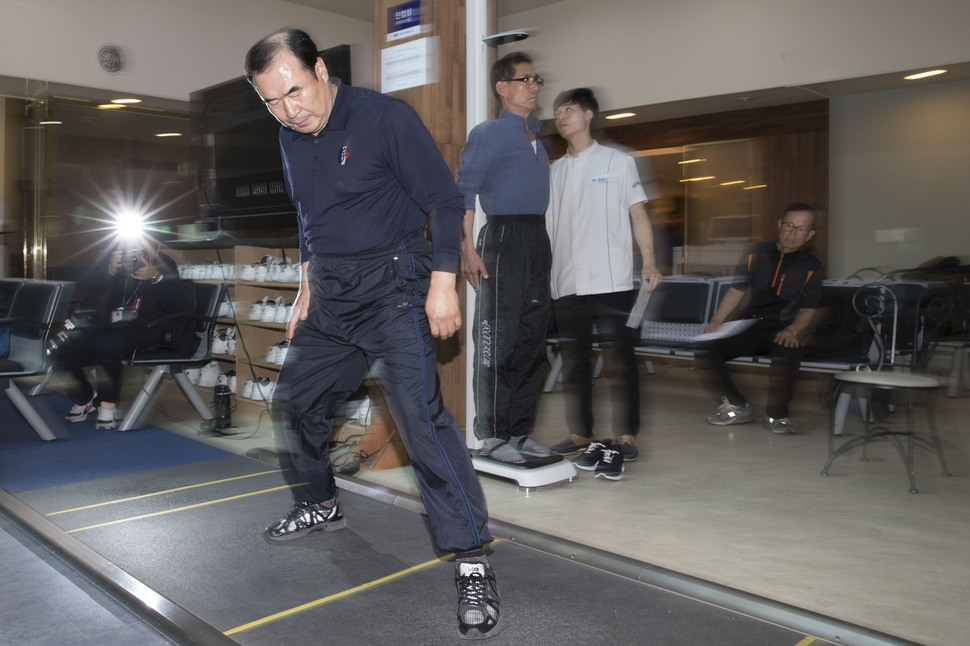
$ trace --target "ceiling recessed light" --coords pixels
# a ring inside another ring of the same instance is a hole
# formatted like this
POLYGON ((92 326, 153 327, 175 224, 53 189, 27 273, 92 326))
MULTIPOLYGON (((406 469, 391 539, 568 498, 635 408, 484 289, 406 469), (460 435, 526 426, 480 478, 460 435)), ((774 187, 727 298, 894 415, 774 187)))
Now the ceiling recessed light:
POLYGON ((43 121, 39 121, 38 124, 41 125, 62 125, 62 121, 52 120, 45 120, 43 121))
POLYGON ((180 137, 184 134, 177 132, 163 132, 161 133, 156 133, 154 136, 161 138, 174 137, 180 137))
POLYGON ((636 116, 636 113, 630 112, 621 112, 623 113, 618 113, 606 116, 605 118, 610 120, 627 118, 631 117, 636 116))
POLYGON ((693 158, 695 159, 691 159, 679 161, 677 163, 682 165, 685 164, 689 164, 702 162, 706 161, 706 159, 700 158, 693 158))
POLYGON ((767 187, 768 186, 763 184, 761 185, 757 185, 746 187, 742 190, 747 190, 762 189, 767 187))
POLYGON ((703 181, 708 180, 715 179, 715 176, 705 176, 703 177, 687 178, 679 180, 682 183, 688 182, 703 181))
POLYGON ((909 75, 904 77, 905 80, 915 80, 938 75, 943 74, 948 71, 944 69, 937 69, 909 75))
POLYGON ((111 103, 107 103, 105 104, 101 104, 96 107, 99 109, 123 109, 125 106, 121 104, 111 103))
POLYGON ((133 98, 120 98, 111 100, 111 103, 118 104, 135 104, 143 102, 141 99, 133 98))
POLYGON ((720 183, 721 186, 728 186, 733 185, 742 184, 746 182, 745 180, 735 180, 733 181, 729 181, 720 183))

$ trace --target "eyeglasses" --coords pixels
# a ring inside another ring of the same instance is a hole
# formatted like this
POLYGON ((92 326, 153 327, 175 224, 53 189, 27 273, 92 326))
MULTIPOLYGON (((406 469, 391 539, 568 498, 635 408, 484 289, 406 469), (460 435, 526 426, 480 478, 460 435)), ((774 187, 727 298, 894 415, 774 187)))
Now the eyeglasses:
POLYGON ((797 226, 790 222, 781 222, 780 226, 782 230, 786 232, 790 232, 795 231, 799 235, 804 235, 813 228, 805 225, 797 226))
POLYGON ((516 78, 507 79, 507 81, 517 81, 522 82, 531 87, 531 86, 536 85, 540 88, 544 86, 545 80, 541 77, 537 75, 527 75, 522 77, 516 78))

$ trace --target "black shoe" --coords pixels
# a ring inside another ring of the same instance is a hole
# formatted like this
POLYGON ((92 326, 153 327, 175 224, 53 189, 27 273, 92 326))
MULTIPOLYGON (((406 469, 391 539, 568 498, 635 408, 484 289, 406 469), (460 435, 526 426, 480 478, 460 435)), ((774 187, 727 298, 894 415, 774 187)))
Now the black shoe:
POLYGON ((573 460, 573 464, 578 468, 584 470, 591 471, 596 469, 603 453, 607 445, 597 441, 590 441, 582 455, 573 460))
POLYGON ((288 514, 264 531, 265 537, 274 541, 283 541, 296 539, 304 536, 314 531, 321 531, 341 529, 347 525, 336 499, 330 508, 319 503, 303 502, 296 503, 288 514))
POLYGON ((634 461, 638 458, 639 452, 634 436, 630 434, 624 434, 619 437, 615 443, 615 444, 623 454, 624 462, 630 462, 634 461))
POLYGON ((552 453, 559 455, 570 455, 585 450, 591 440, 591 438, 572 433, 567 439, 551 447, 552 453))
POLYGON ((458 561, 456 565, 456 585, 459 597, 458 614, 459 631, 464 639, 485 639, 493 636, 500 631, 499 597, 494 573, 485 563, 476 561, 458 561))
POLYGON ((624 456, 621 450, 609 448, 604 448, 601 452, 600 460, 596 467, 594 477, 598 478, 600 477, 612 480, 617 480, 621 479, 624 468, 623 464, 624 460, 624 456))

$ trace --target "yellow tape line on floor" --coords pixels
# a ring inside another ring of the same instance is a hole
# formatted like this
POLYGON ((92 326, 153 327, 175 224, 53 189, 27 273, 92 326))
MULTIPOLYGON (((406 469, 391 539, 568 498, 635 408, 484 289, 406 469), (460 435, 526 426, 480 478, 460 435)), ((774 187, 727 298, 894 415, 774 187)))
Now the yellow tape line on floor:
MULTIPOLYGON (((361 585, 301 605, 231 629, 224 632, 226 637, 253 629, 302 612, 306 611, 392 581, 453 558, 454 554, 448 554, 361 585)), ((504 539, 495 539, 490 544, 494 545, 504 541, 504 539)))
POLYGON ((228 478, 175 488, 147 494, 103 502, 85 506, 68 509, 47 513, 46 516, 50 516, 86 510, 100 507, 143 499, 197 488, 230 482, 253 477, 271 474, 280 474, 281 470, 273 470, 228 478))
POLYGON ((69 534, 103 527, 149 518, 184 511, 195 509, 220 503, 232 501, 249 497, 282 490, 304 485, 305 483, 299 483, 262 490, 195 504, 137 516, 106 522, 65 531, 69 534))
POLYGON ((810 646, 816 642, 816 638, 811 636, 807 636, 794 646, 810 646))

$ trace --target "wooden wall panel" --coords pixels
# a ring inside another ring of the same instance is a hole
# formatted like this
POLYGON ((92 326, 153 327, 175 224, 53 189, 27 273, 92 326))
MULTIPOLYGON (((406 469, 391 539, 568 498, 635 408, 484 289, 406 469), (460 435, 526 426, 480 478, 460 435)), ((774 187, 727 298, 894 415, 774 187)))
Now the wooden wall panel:
MULTIPOLYGON (((415 109, 433 136, 447 164, 455 175, 460 164, 460 157, 466 135, 466 91, 465 0, 421 0, 422 24, 430 26, 430 30, 407 39, 387 42, 387 12, 389 8, 402 4, 402 0, 375 0, 374 46, 375 50, 375 83, 379 85, 381 77, 381 51, 386 48, 422 38, 438 37, 438 66, 436 83, 395 92, 389 94, 405 101, 415 109)), ((463 427, 465 418, 466 354, 463 328, 457 335, 438 344, 438 367, 445 404, 463 427)), ((460 272, 457 281, 459 300, 462 306, 463 325, 468 323, 468 316, 464 309, 466 282, 460 272)))

